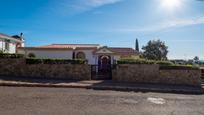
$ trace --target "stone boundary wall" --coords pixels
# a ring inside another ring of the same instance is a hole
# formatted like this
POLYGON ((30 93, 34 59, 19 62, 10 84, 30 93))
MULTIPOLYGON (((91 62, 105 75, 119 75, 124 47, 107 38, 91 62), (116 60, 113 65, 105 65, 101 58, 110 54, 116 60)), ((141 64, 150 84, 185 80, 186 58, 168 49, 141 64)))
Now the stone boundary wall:
POLYGON ((130 82, 145 83, 157 83, 157 82, 159 78, 159 65, 141 64, 121 64, 117 65, 116 69, 112 70, 112 76, 113 80, 118 81, 130 82))
POLYGON ((188 70, 180 69, 179 70, 173 69, 159 69, 159 65, 153 64, 154 65, 146 64, 121 64, 117 65, 116 69, 113 70, 113 76, 112 74, 113 80, 123 82, 145 83, 151 83, 168 84, 185 85, 189 85, 200 86, 201 80, 201 72, 200 70, 192 69, 186 69, 188 70))
POLYGON ((174 69, 161 69, 159 72, 160 77, 160 81, 165 84, 165 83, 168 84, 175 84, 190 85, 198 85, 198 87, 201 83, 201 72, 198 68, 198 70, 194 69, 185 69, 187 70, 181 69, 178 70, 174 69))
POLYGON ((32 65, 26 64, 25 59, 0 59, 0 75, 15 76, 29 77, 48 78, 57 78, 61 79, 78 80, 90 80, 91 78, 91 70, 89 65, 85 64, 34 64, 32 65))
MULTIPOLYGON (((191 69, 160 69, 158 64, 153 64, 120 64, 115 67, 117 68, 112 70, 112 79, 116 81, 124 82, 145 83, 151 83, 168 84, 189 85, 196 85, 196 86, 200 85, 201 81, 201 70, 191 69)), ((46 78, 68 79, 71 80, 91 80, 91 69, 90 65, 84 64, 34 64, 32 65, 26 64, 25 59, 0 59, 0 75, 13 76, 33 77, 46 78)))

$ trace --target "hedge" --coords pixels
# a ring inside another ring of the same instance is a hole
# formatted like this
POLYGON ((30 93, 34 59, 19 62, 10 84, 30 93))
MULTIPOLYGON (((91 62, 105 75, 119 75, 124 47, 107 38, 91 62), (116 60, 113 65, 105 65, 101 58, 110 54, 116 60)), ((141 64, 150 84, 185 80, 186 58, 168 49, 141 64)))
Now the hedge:
POLYGON ((160 69, 199 69, 199 68, 198 66, 188 65, 177 65, 169 61, 157 61, 153 60, 139 59, 120 59, 122 60, 118 60, 117 63, 120 64, 156 64, 160 65, 160 69))
POLYGON ((122 60, 118 60, 117 63, 118 64, 154 64, 154 61, 142 59, 120 59, 122 60))
POLYGON ((25 56, 22 54, 14 54, 4 53, 0 53, 0 58, 23 58, 25 56))
POLYGON ((162 70, 170 69, 183 70, 183 69, 186 70, 193 70, 191 69, 196 70, 200 69, 199 68, 198 66, 188 65, 170 65, 168 66, 160 65, 159 69, 162 70))
POLYGON ((161 65, 172 66, 170 65, 175 65, 173 62, 169 61, 155 61, 155 64, 161 65))
POLYGON ((76 59, 75 60, 69 59, 37 59, 27 58, 26 60, 26 64, 84 64, 88 61, 84 60, 76 59))

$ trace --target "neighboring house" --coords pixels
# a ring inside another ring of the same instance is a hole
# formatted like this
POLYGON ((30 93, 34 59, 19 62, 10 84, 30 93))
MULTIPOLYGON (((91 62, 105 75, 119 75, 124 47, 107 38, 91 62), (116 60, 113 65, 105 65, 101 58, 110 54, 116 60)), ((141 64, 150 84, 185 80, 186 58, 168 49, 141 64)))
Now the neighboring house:
POLYGON ((28 56, 30 54, 35 55, 36 58, 41 58, 61 59, 86 59, 88 62, 88 64, 95 65, 108 64, 112 64, 114 63, 121 58, 134 57, 139 55, 139 52, 134 50, 133 48, 124 48, 106 47, 107 46, 102 47, 101 48, 99 44, 53 44, 44 46, 36 47, 24 47, 18 48, 18 53, 27 55, 28 56))
POLYGON ((4 53, 12 53, 10 54, 15 53, 17 52, 17 48, 20 47, 24 47, 24 41, 22 37, 22 32, 20 36, 17 35, 13 36, 9 36, 5 34, 0 33, 0 51, 2 51, 4 53))

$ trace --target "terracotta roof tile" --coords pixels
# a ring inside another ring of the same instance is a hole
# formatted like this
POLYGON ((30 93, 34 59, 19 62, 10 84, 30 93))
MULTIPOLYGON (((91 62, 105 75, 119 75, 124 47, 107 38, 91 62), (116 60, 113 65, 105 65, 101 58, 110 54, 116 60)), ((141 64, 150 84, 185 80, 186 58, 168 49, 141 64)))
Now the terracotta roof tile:
POLYGON ((64 49, 62 48, 67 49, 71 49, 69 48, 74 49, 81 49, 92 48, 96 48, 100 46, 97 44, 52 44, 50 45, 40 46, 36 48, 47 48, 54 49, 52 48, 57 49, 55 48, 64 49))
POLYGON ((118 48, 114 47, 116 48, 112 47, 108 47, 108 49, 117 54, 122 55, 137 55, 140 53, 136 51, 132 48, 118 48))
MULTIPOLYGON (((99 47, 101 45, 97 44, 50 44, 52 45, 48 45, 36 47, 31 47, 31 49, 51 49, 49 50, 54 49, 71 49, 69 50, 74 49, 79 50, 90 49, 94 49, 96 51, 99 47)), ((132 48, 128 48, 112 47, 107 47, 107 49, 115 53, 115 54, 122 55, 137 55, 140 53, 136 51, 132 48)))

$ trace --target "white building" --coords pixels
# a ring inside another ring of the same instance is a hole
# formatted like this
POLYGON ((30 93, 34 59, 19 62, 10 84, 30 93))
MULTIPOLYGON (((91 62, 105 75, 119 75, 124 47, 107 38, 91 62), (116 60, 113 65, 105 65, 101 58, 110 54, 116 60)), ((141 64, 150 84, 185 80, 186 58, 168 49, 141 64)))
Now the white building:
POLYGON ((90 65, 97 65, 112 64, 114 63, 121 58, 138 56, 140 54, 132 48, 126 48, 106 47, 100 47, 100 45, 98 44, 52 44, 50 45, 43 46, 37 47, 24 47, 18 48, 18 52, 16 52, 20 54, 24 54, 27 56, 31 55, 31 54, 35 56, 35 58, 48 59, 86 59, 90 65))
POLYGON ((22 37, 22 33, 21 36, 16 35, 14 36, 10 36, 0 33, 0 51, 4 53, 10 53, 12 54, 17 52, 17 48, 20 47, 24 47, 24 41, 22 37))

